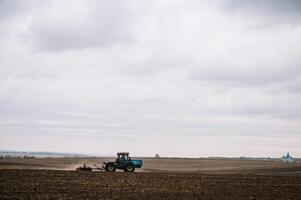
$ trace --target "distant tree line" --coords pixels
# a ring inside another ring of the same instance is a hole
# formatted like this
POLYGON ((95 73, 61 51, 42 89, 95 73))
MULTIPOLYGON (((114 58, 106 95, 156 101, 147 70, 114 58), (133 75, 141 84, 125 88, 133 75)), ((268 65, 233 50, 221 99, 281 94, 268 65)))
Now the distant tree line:
POLYGON ((29 155, 19 156, 6 155, 2 155, 1 154, 0 159, 33 159, 37 157, 34 156, 27 156, 29 155))

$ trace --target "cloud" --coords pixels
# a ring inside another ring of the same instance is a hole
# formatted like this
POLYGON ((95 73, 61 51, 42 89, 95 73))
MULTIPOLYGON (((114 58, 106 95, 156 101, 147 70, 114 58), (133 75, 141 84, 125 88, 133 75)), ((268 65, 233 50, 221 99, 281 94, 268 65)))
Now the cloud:
POLYGON ((21 13, 22 13, 28 8, 28 4, 25 1, 21 0, 12 1, 8 0, 1 0, 0 3, 0 19, 4 19, 15 15, 21 13))
POLYGON ((294 25, 294 26, 300 24, 300 20, 301 16, 300 12, 301 10, 301 5, 300 1, 296 0, 289 0, 285 1, 279 0, 273 0, 251 1, 244 0, 240 1, 231 0, 227 0, 223 2, 223 6, 227 12, 233 13, 237 15, 243 15, 248 16, 249 20, 253 20, 258 24, 257 28, 267 28, 274 25, 281 25, 285 24, 294 25))
POLYGON ((268 14, 281 14, 292 15, 296 14, 300 15, 301 6, 301 2, 297 0, 289 0, 285 1, 279 0, 272 0, 252 1, 244 0, 240 1, 230 0, 226 0, 224 5, 229 8, 238 9, 250 9, 259 11, 264 12, 268 14))
POLYGON ((95 1, 91 0, 88 4, 83 1, 66 1, 62 2, 54 1, 49 2, 37 11, 37 16, 35 16, 31 22, 27 36, 31 43, 34 51, 48 51, 53 52, 74 49, 88 48, 107 47, 115 44, 126 43, 132 39, 130 28, 128 25, 129 15, 129 7, 126 2, 117 0, 112 1, 109 3, 106 1, 95 1))

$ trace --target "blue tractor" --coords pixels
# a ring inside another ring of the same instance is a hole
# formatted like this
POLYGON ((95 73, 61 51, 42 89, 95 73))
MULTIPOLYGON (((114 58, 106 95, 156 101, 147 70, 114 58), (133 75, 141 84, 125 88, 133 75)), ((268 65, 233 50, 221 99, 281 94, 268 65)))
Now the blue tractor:
POLYGON ((119 152, 118 154, 117 152, 117 157, 115 161, 116 162, 105 162, 104 161, 103 166, 99 167, 95 164, 93 165, 96 167, 88 167, 84 162, 84 165, 75 169, 78 171, 101 171, 105 170, 107 172, 115 172, 117 168, 118 169, 122 170, 125 172, 134 172, 136 168, 141 168, 143 163, 142 160, 132 160, 128 152, 119 152))
POLYGON ((117 157, 115 161, 116 162, 104 162, 103 169, 108 172, 115 172, 117 168, 118 169, 122 170, 125 172, 134 172, 136 168, 141 168, 143 163, 142 160, 134 160, 129 157, 129 153, 127 152, 119 152, 118 154, 117 152, 117 157))

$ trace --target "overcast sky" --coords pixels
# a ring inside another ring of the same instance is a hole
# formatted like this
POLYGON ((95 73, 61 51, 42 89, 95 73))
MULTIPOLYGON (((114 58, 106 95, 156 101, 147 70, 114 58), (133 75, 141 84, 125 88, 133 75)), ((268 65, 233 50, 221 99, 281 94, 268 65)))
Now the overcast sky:
POLYGON ((279 157, 288 151, 294 156, 301 156, 301 0, 265 0, 257 1, 239 0, 208 1, 188 0, 109 0, 71 0, 59 1, 17 0, 0 0, 0 149, 34 151, 47 151, 92 153, 109 155, 121 151, 128 151, 135 156, 153 156, 156 152, 163 156, 183 156, 188 157, 211 156, 264 156, 279 157))

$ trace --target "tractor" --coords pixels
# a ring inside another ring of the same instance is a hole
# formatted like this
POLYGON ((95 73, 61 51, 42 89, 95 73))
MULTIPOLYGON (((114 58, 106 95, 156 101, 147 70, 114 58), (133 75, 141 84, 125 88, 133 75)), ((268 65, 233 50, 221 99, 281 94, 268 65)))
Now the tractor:
POLYGON ((104 162, 103 165, 104 170, 108 172, 115 172, 116 169, 119 169, 124 171, 125 172, 134 172, 135 170, 135 168, 141 168, 143 163, 142 160, 132 160, 130 156, 129 158, 129 153, 127 152, 120 152, 118 153, 117 154, 117 160, 116 158, 115 162, 104 162))
POLYGON ((94 164, 95 167, 94 168, 90 167, 87 167, 85 163, 84 164, 82 167, 79 167, 75 170, 80 171, 92 171, 94 170, 99 171, 114 172, 118 169, 122 170, 125 172, 134 172, 135 170, 135 168, 141 168, 143 163, 143 161, 141 160, 132 160, 128 152, 119 152, 118 154, 117 152, 117 157, 115 161, 113 162, 104 162, 102 167, 98 167, 98 166, 94 164))

